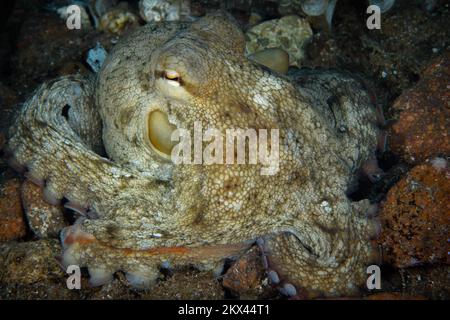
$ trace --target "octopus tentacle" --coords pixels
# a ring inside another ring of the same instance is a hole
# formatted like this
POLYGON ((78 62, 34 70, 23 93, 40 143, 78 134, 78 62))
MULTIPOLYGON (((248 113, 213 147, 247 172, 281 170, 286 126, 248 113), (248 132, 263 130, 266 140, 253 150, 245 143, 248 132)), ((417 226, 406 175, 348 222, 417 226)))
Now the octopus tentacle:
POLYGON ((380 224, 375 212, 378 208, 367 201, 362 201, 357 203, 352 203, 351 211, 355 211, 356 215, 347 215, 340 219, 348 222, 336 223, 336 229, 330 230, 325 228, 318 230, 312 227, 310 234, 297 234, 295 230, 271 234, 258 239, 257 243, 262 253, 263 265, 272 284, 276 286, 283 294, 292 298, 303 299, 324 296, 353 295, 357 294, 366 277, 366 269, 369 264, 378 261, 378 252, 370 240, 377 237, 380 233, 380 224))
POLYGON ((152 181, 144 181, 139 172, 134 172, 130 169, 116 165, 107 159, 97 154, 101 147, 101 123, 93 102, 93 95, 91 82, 87 79, 72 76, 63 78, 43 85, 37 91, 31 99, 27 101, 10 132, 10 138, 8 144, 8 150, 15 164, 29 168, 27 175, 33 180, 45 182, 45 195, 54 202, 65 197, 70 201, 78 203, 95 205, 100 202, 98 194, 113 196, 120 193, 120 188, 127 186, 134 186, 142 180, 144 184, 152 181), (63 110, 68 104, 73 111, 69 111, 69 118, 64 114, 63 110))
POLYGON ((114 272, 120 270, 125 272, 128 280, 135 288, 147 288, 152 286, 160 275, 159 269, 169 266, 186 265, 194 263, 207 269, 220 263, 226 258, 240 255, 250 248, 251 243, 241 243, 229 245, 207 245, 200 247, 175 246, 155 247, 145 249, 121 248, 116 247, 107 242, 101 241, 91 234, 83 231, 81 225, 82 219, 72 226, 65 228, 60 235, 64 250, 61 260, 63 267, 72 264, 87 266, 90 272, 92 285, 100 285, 110 281, 114 272))
POLYGON ((36 92, 32 98, 28 100, 17 118, 17 122, 10 130, 10 138, 8 144, 8 151, 15 166, 28 168, 27 176, 32 180, 44 186, 44 195, 48 202, 56 204, 64 197, 68 199, 70 203, 76 203, 78 207, 86 208, 91 207, 101 215, 107 211, 107 206, 102 206, 105 196, 113 199, 119 195, 124 188, 146 189, 158 191, 158 188, 152 188, 154 182, 141 176, 140 172, 114 164, 106 158, 102 157, 95 152, 101 150, 101 123, 93 101, 93 95, 92 84, 90 80, 76 76, 62 78, 42 85, 36 92), (64 110, 67 105, 71 107, 67 114, 64 110))

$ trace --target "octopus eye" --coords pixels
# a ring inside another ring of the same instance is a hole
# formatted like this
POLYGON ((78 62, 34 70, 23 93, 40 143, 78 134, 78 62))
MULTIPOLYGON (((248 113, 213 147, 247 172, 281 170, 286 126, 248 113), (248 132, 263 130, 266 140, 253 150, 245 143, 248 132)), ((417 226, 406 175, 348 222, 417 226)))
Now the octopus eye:
POLYGON ((177 72, 173 70, 166 70, 164 74, 165 79, 167 80, 169 84, 177 87, 181 85, 181 78, 178 72, 177 72))
POLYGON ((172 148, 176 145, 177 141, 171 141, 171 136, 172 132, 178 128, 169 122, 167 114, 158 110, 154 110, 156 111, 151 112, 148 118, 148 136, 152 147, 160 154, 166 157, 171 155, 172 148))

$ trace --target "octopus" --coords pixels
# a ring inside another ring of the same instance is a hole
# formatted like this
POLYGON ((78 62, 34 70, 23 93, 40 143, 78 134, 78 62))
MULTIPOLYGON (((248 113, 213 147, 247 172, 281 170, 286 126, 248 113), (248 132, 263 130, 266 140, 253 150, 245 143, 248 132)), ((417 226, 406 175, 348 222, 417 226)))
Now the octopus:
POLYGON ((137 288, 150 288, 160 278, 162 269, 178 269, 188 266, 221 274, 225 259, 237 258, 255 245, 259 247, 268 278, 286 295, 309 297, 351 295, 361 291, 367 278, 367 266, 378 258, 370 241, 380 232, 375 206, 367 200, 353 201, 348 195, 361 168, 373 159, 380 133, 378 117, 370 94, 361 81, 343 71, 311 69, 281 74, 244 56, 245 37, 232 17, 220 11, 188 23, 166 23, 145 25, 123 37, 109 54, 99 73, 95 75, 70 75, 42 84, 20 109, 8 137, 7 150, 11 166, 42 187, 45 199, 52 204, 62 204, 78 215, 76 222, 60 231, 62 265, 87 267, 92 285, 102 285, 112 280, 115 272, 123 271, 131 285, 137 288), (174 163, 170 156, 175 146, 170 134, 181 127, 192 133, 195 122, 201 122, 204 128, 215 128, 222 136, 230 128, 279 130, 279 167, 274 174, 260 174, 264 164, 174 163))

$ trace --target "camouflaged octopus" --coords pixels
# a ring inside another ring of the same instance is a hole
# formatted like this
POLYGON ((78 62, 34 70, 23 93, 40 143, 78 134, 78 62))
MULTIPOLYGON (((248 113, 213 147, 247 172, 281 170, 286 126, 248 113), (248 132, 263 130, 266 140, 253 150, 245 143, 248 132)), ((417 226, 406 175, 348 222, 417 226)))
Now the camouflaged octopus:
POLYGON ((225 14, 215 13, 188 24, 172 23, 143 26, 122 39, 110 54, 96 78, 68 76, 43 84, 24 105, 10 133, 8 148, 11 166, 25 171, 26 177, 43 187, 45 198, 53 205, 64 201, 66 206, 82 214, 75 223, 61 231, 62 261, 65 265, 75 264, 88 267, 91 284, 101 285, 110 281, 115 271, 122 270, 132 285, 139 288, 149 287, 156 281, 162 268, 178 268, 186 265, 220 273, 224 259, 241 255, 257 242, 262 251, 262 260, 272 282, 288 295, 329 296, 354 294, 365 282, 366 268, 374 254, 369 240, 378 233, 372 205, 366 200, 353 202, 346 195, 357 171, 374 154, 378 138, 377 117, 369 95, 359 81, 342 72, 311 70, 298 72, 289 78, 244 57, 245 37, 235 22, 225 14), (166 137, 176 128, 193 128, 194 121, 201 121, 204 127, 218 128, 222 132, 229 128, 279 129, 279 171, 273 175, 261 175, 261 164, 174 164, 167 155, 173 147, 166 137))

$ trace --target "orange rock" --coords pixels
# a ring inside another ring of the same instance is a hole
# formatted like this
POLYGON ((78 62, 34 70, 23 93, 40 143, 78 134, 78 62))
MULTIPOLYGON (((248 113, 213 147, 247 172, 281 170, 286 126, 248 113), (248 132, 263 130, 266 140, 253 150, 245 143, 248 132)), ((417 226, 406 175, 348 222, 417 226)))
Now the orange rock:
POLYGON ((449 263, 448 246, 448 241, 450 234, 450 204, 449 200, 450 188, 450 171, 446 160, 439 158, 415 167, 388 192, 387 197, 381 208, 380 217, 382 224, 382 233, 377 240, 383 250, 383 260, 397 267, 403 267, 436 262, 449 263))
POLYGON ((449 132, 450 122, 450 110, 449 106, 450 96, 450 51, 448 51, 436 60, 423 72, 421 80, 412 88, 401 95, 395 102, 393 106, 394 111, 398 116, 398 121, 390 128, 388 141, 391 149, 394 153, 399 155, 407 162, 413 164, 418 164, 431 157, 450 154, 450 136, 449 132))
POLYGON ((26 235, 26 227, 22 210, 20 196, 20 183, 18 179, 12 179, 6 181, 0 189, 0 241, 8 241, 18 239, 26 235))
POLYGON ((223 279, 222 285, 230 290, 234 293, 240 295, 248 295, 255 296, 262 292, 262 282, 264 275, 264 271, 259 253, 259 252, 256 248, 252 248, 248 253, 238 259, 228 270, 224 276, 223 279))

